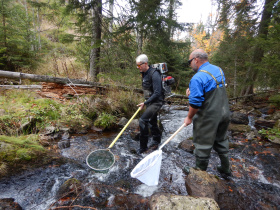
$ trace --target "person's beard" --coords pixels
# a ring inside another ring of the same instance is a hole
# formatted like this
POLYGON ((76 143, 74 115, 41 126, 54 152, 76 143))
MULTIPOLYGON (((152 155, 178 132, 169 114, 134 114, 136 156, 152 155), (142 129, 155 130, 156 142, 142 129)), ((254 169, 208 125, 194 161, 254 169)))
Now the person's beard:
POLYGON ((198 68, 196 64, 194 64, 192 70, 193 68, 193 70, 196 74, 198 70, 198 68))

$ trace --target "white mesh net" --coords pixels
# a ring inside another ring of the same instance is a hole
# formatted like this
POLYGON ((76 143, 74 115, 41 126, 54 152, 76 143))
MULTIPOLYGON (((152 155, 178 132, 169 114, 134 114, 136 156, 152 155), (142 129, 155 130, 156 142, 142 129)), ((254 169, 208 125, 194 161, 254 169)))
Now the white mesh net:
POLYGON ((147 156, 138 163, 132 171, 131 173, 131 177, 136 178, 145 184, 149 186, 153 186, 158 184, 159 177, 162 159, 162 150, 157 150, 147 156))

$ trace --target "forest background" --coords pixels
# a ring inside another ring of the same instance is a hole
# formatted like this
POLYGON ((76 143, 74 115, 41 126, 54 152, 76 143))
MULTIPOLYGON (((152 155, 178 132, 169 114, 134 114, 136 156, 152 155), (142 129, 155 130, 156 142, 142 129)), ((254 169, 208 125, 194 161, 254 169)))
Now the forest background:
POLYGON ((193 73, 187 66, 188 56, 193 49, 202 48, 209 54, 210 62, 221 67, 224 71, 227 79, 228 89, 228 94, 233 97, 249 94, 259 90, 275 88, 279 88, 280 66, 280 2, 276 0, 265 0, 261 1, 249 0, 219 0, 213 1, 217 6, 216 16, 209 15, 207 23, 178 23, 176 10, 182 5, 182 0, 128 0, 124 1, 108 0, 0 0, 1 21, 0 26, 0 69, 4 70, 72 78, 83 79, 100 82, 104 84, 119 84, 137 87, 141 87, 141 79, 135 64, 135 59, 141 52, 148 55, 150 64, 164 62, 168 64, 169 74, 176 79, 175 92, 183 94, 193 73), (187 34, 182 38, 178 38, 178 33, 187 34), (257 9, 260 3, 262 10, 257 9))

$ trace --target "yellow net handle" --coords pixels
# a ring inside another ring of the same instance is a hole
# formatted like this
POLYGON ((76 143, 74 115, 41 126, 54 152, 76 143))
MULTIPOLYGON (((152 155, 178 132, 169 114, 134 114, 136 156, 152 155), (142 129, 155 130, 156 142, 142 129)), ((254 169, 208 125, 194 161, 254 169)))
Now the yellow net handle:
POLYGON ((137 111, 135 113, 123 128, 119 134, 118 134, 114 140, 110 145, 108 148, 109 149, 112 147, 121 135, 130 123, 138 113, 141 109, 141 107, 139 107, 137 111))
POLYGON ((165 145, 176 136, 178 132, 180 132, 185 126, 185 122, 179 129, 166 140, 159 148, 160 151, 164 145, 165 145))

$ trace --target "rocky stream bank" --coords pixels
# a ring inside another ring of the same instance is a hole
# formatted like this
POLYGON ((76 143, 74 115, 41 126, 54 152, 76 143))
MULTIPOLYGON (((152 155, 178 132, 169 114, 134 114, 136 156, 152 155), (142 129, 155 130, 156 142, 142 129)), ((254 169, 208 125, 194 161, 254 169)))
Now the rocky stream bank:
MULTIPOLYGON (((111 132, 106 132, 94 127, 90 130, 81 130, 79 134, 72 133, 70 128, 62 129, 57 133, 55 127, 49 127, 40 135, 42 144, 56 154, 55 158, 42 167, 35 169, 29 169, 17 174, 10 174, 0 180, 0 188, 12 193, 0 193, 0 209, 134 209, 278 209, 280 205, 280 145, 279 132, 259 132, 262 128, 265 130, 280 129, 280 111, 263 100, 256 100, 252 102, 231 104, 232 115, 228 135, 230 143, 230 150, 232 177, 228 180, 224 180, 217 172, 215 168, 219 162, 217 155, 213 152, 206 172, 191 169, 189 174, 184 174, 181 170, 186 162, 189 166, 194 166, 192 135, 191 129, 178 136, 175 141, 164 148, 163 166, 160 179, 160 186, 153 188, 144 187, 138 180, 129 177, 130 170, 144 157, 137 157, 130 149, 139 143, 131 140, 137 138, 138 128, 137 120, 133 121, 113 151, 116 156, 116 164, 108 174, 98 173, 88 169, 85 163, 85 155, 98 148, 106 147, 116 134, 111 132), (34 174, 53 175, 55 172, 57 176, 53 178, 44 177, 48 181, 35 181, 34 174), (24 185, 21 181, 29 179, 29 184, 24 185), (26 187, 30 187, 29 192, 21 193, 26 187), (13 192, 18 192, 21 196, 13 195, 13 192), (31 187, 33 178, 35 186, 31 187)), ((166 105, 163 109, 160 117, 163 127, 163 139, 169 136, 178 128, 187 112, 187 106, 170 106, 166 105)))

